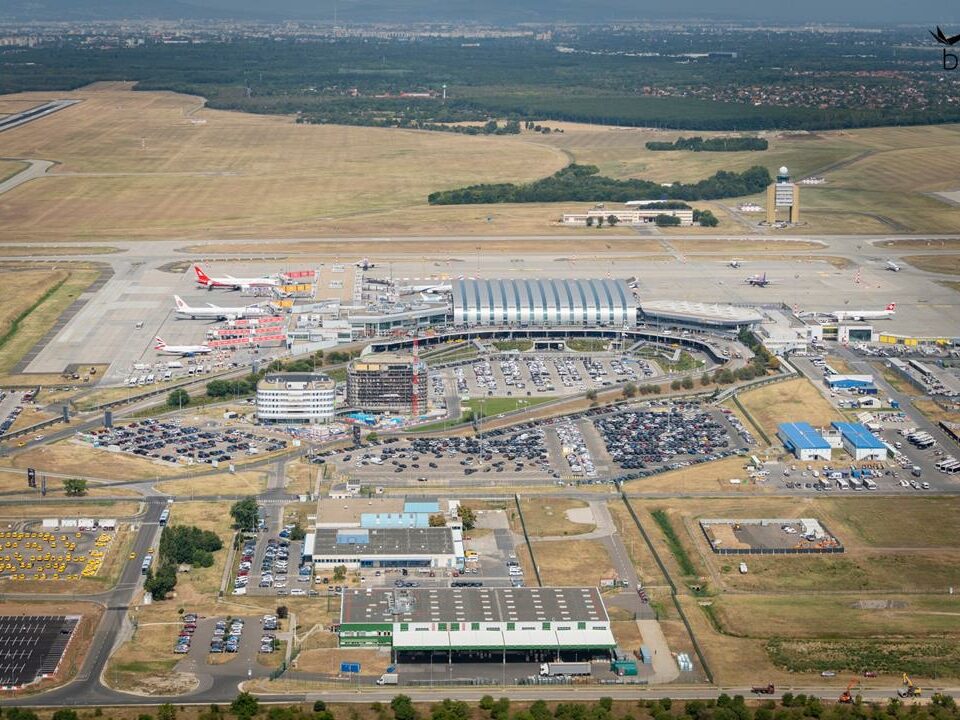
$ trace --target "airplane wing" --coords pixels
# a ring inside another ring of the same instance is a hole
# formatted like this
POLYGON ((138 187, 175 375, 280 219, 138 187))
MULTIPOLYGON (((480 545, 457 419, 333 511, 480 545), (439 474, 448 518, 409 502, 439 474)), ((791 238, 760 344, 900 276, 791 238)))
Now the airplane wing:
POLYGON ((960 41, 960 34, 956 34, 958 35, 951 36, 947 38, 946 37, 946 41, 949 45, 953 45, 960 41))

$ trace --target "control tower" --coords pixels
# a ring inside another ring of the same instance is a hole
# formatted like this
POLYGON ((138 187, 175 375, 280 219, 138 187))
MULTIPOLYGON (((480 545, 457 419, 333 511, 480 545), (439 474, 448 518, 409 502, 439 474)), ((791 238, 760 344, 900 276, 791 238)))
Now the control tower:
POLYGON ((786 221, 796 225, 799 221, 799 187, 790 181, 788 167, 783 166, 779 168, 775 183, 767 187, 766 220, 768 224, 773 224, 778 221, 778 211, 786 208, 787 214, 786 221))

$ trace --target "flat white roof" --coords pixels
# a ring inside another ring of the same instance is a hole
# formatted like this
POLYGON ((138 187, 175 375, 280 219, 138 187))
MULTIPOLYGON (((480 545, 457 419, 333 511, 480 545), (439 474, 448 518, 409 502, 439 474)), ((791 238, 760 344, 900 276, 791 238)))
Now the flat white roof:
POLYGON ((654 300, 640 302, 641 310, 645 313, 658 316, 705 322, 745 323, 757 323, 762 320, 762 316, 756 309, 725 304, 713 304, 694 302, 682 300, 654 300))

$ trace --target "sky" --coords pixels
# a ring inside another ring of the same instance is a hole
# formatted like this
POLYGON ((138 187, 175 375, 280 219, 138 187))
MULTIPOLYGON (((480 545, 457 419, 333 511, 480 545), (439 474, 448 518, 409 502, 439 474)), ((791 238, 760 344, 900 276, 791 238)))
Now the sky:
POLYGON ((865 26, 894 23, 951 24, 951 19, 960 21, 960 7, 955 3, 927 0, 907 2, 888 0, 804 0, 798 3, 778 0, 579 0, 4 0, 0 4, 0 16, 31 17, 46 19, 145 17, 235 17, 244 19, 333 21, 334 17, 340 22, 448 22, 460 20, 494 24, 512 24, 520 22, 606 22, 615 20, 672 19, 694 18, 743 21, 804 23, 815 22, 839 22, 865 26))

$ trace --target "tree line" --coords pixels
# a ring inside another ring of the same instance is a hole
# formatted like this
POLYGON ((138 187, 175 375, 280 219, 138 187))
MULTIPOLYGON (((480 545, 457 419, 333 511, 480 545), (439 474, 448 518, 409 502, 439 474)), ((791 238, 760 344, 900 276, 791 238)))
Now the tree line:
POLYGON ((158 566, 156 572, 152 568, 148 570, 144 586, 145 591, 150 592, 156 600, 162 600, 176 588, 178 565, 187 564, 197 567, 211 567, 214 561, 213 553, 223 548, 222 541, 216 533, 193 526, 174 525, 164 527, 158 548, 158 566))
POLYGON ((716 152, 763 151, 768 149, 768 140, 756 137, 720 137, 705 139, 699 135, 687 138, 681 136, 675 142, 649 141, 645 143, 646 150, 655 151, 671 151, 676 150, 716 152))
POLYGON ((707 200, 751 195, 763 191, 771 181, 769 173, 763 166, 754 166, 742 172, 719 171, 710 177, 695 183, 675 182, 667 186, 649 180, 633 179, 615 179, 599 175, 599 169, 593 165, 571 164, 548 177, 524 184, 503 183, 474 185, 452 190, 437 191, 428 195, 428 204, 435 205, 550 202, 573 201, 598 202, 626 202, 632 200, 661 199, 667 194, 678 200, 707 200))

